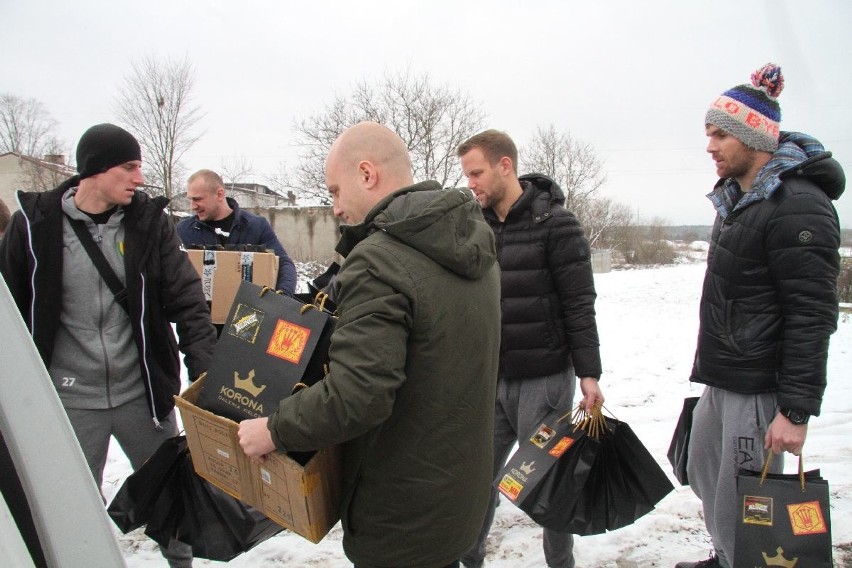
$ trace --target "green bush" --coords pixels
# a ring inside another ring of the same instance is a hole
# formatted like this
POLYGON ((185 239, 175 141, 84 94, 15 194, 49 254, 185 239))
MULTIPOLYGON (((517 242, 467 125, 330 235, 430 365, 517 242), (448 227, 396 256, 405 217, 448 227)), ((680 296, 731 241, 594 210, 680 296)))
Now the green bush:
POLYGON ((659 240, 645 240, 632 243, 632 249, 624 252, 625 261, 629 264, 644 265, 673 264, 677 256, 675 249, 670 242, 661 239, 659 240))

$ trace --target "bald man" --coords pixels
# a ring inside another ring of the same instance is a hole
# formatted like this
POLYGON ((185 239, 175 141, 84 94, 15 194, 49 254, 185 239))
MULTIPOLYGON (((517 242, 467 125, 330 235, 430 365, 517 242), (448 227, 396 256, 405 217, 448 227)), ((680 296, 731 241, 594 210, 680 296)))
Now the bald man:
POLYGON ((241 446, 252 459, 260 461, 271 451, 311 451, 338 444, 343 444, 343 493, 341 507, 344 552, 357 568, 438 568, 458 566, 458 558, 475 541, 487 508, 490 492, 494 406, 500 327, 499 282, 494 237, 470 191, 444 190, 434 181, 413 184, 410 159, 405 144, 395 133, 376 123, 361 123, 344 132, 333 144, 326 162, 326 181, 336 215, 345 220, 337 250, 344 258, 334 288, 340 318, 331 341, 329 373, 323 381, 281 401, 278 410, 267 418, 242 421, 239 432, 241 446))

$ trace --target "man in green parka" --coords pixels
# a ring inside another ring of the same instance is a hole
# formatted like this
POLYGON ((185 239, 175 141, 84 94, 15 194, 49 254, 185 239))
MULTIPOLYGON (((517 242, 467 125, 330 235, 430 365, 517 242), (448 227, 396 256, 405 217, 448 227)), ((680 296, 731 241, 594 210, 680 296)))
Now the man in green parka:
POLYGON ((411 163, 404 141, 383 125, 366 122, 351 127, 334 142, 326 162, 326 179, 336 215, 346 221, 336 250, 345 258, 333 288, 340 318, 331 341, 329 373, 324 380, 281 401, 278 411, 268 417, 241 422, 239 441, 246 454, 258 461, 271 451, 309 451, 343 443, 343 495, 341 505, 344 552, 357 568, 438 568, 458 566, 458 558, 476 539, 488 504, 492 474, 493 414, 500 336, 499 275, 493 233, 485 222, 479 205, 468 190, 444 190, 434 181, 413 184, 411 163))

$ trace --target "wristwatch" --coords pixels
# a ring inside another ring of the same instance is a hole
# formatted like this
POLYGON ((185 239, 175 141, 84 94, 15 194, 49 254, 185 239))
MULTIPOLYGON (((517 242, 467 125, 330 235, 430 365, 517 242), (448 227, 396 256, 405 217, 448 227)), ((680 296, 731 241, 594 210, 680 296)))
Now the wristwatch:
POLYGON ((778 411, 784 416, 792 423, 796 425, 800 425, 807 424, 810 417, 810 415, 802 411, 794 409, 782 408, 778 411))

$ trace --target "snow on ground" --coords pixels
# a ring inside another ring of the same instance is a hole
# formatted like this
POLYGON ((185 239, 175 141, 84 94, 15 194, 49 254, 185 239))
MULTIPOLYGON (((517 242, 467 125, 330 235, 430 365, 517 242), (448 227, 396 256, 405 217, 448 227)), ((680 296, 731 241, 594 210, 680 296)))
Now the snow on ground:
MULTIPOLYGON (((684 397, 700 395, 701 389, 688 383, 696 337, 698 305, 704 267, 700 263, 650 269, 596 274, 598 323, 601 337, 604 372, 601 383, 609 412, 630 425, 667 473, 671 471, 665 455, 684 397)), ((805 468, 820 467, 831 488, 831 516, 836 567, 852 567, 852 383, 849 379, 852 366, 852 314, 841 314, 838 331, 832 338, 829 359, 829 381, 821 417, 812 419, 805 449, 805 468)), ((672 567, 677 561, 705 559, 711 547, 701 518, 700 503, 688 487, 679 487, 672 476, 676 488, 653 511, 630 526, 606 534, 576 539, 575 552, 578 568, 672 567)), ((341 550, 342 533, 339 524, 317 545, 287 531, 261 544, 227 564, 234 567, 304 567, 339 568, 351 566, 341 550)), ((524 513, 504 499, 499 506, 490 538, 486 565, 495 568, 539 568, 544 566, 540 530, 524 513)), ((129 568, 166 567, 154 544, 140 531, 118 536, 129 568)), ((131 470, 116 446, 106 468, 104 492, 109 500, 131 470)), ((226 564, 196 559, 195 567, 218 567, 226 564)), ((789 459, 787 472, 796 465, 789 459)))

